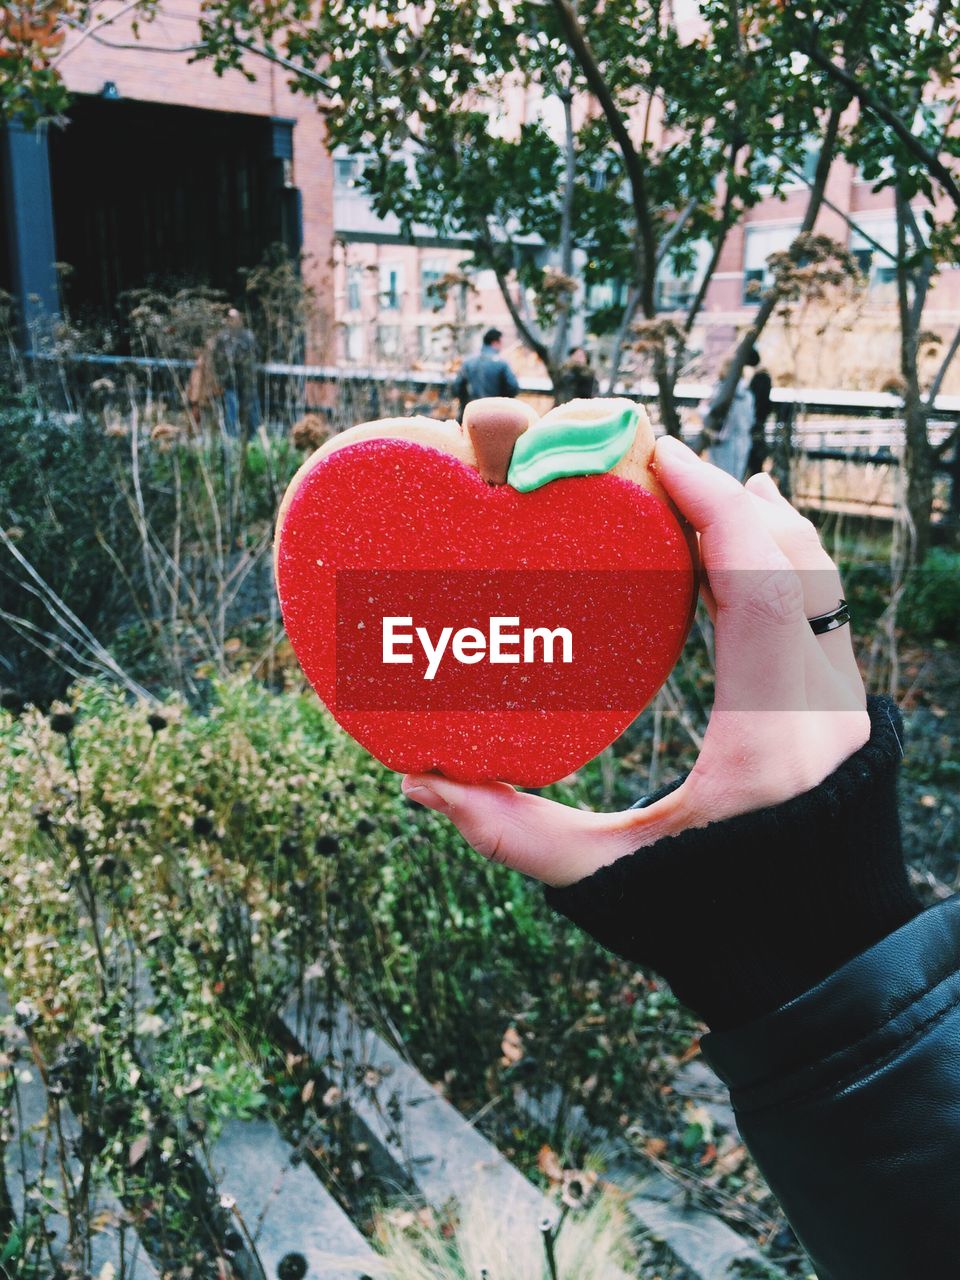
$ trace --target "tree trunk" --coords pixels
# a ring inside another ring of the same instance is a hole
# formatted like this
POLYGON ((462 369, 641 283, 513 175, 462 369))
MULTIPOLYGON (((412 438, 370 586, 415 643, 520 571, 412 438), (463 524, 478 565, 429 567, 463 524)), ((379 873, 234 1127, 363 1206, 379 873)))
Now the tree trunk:
POLYGON ((783 497, 792 501, 793 430, 796 411, 796 404, 782 404, 778 408, 772 454, 772 464, 773 474, 783 497))
MULTIPOLYGON (((738 345, 711 411, 709 425, 715 430, 721 429, 731 405, 749 355, 780 300, 775 286, 762 298, 752 324, 738 345)), ((805 236, 813 231, 824 197, 828 178, 835 154, 840 121, 846 102, 832 106, 826 124, 815 174, 810 190, 803 221, 789 252, 793 255, 805 236)))
POLYGON ((928 436, 927 407, 920 393, 918 366, 919 335, 924 301, 930 277, 930 267, 926 263, 913 273, 908 266, 907 230, 911 212, 899 186, 896 190, 897 234, 897 291, 900 333, 900 360, 903 385, 905 447, 903 464, 906 476, 906 509, 911 528, 910 564, 921 566, 929 547, 933 496, 934 460, 928 436), (914 298, 909 297, 912 282, 914 298))
POLYGON ((654 357, 654 372, 658 387, 658 400, 662 425, 667 434, 679 438, 681 433, 681 423, 674 396, 676 377, 676 365, 669 361, 663 347, 658 347, 654 357))
POLYGON ((904 464, 906 471, 906 505, 913 533, 913 549, 912 562, 917 566, 922 565, 930 545, 934 474, 927 432, 927 413, 918 389, 908 389, 904 399, 905 421, 905 441, 904 464))

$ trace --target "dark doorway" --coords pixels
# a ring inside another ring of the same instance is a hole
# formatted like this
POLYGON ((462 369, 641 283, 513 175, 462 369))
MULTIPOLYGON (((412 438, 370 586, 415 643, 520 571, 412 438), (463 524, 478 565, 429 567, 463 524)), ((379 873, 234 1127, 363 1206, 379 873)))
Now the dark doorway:
POLYGON ((122 291, 147 286, 210 285, 238 299, 242 290, 241 270, 258 264, 271 244, 283 244, 294 258, 301 252, 299 194, 289 183, 293 122, 135 101, 80 97, 72 105, 67 126, 50 131, 50 156, 57 257, 71 268, 64 291, 74 313, 108 315, 122 291))

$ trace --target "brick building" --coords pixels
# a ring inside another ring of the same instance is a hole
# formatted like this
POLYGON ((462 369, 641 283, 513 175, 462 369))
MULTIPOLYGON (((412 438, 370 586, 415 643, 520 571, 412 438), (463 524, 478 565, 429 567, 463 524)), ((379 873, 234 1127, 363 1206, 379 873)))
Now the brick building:
MULTIPOLYGON (((339 358, 346 366, 397 365, 438 369, 452 368, 464 356, 477 350, 483 330, 496 325, 505 333, 507 354, 518 371, 536 376, 543 372, 538 359, 519 342, 493 271, 465 272, 463 267, 470 255, 469 241, 438 237, 429 227, 414 227, 411 245, 394 217, 377 218, 357 184, 360 161, 340 153, 334 157, 334 292, 339 358)), ((526 240, 526 247, 534 253, 538 246, 526 240)))
MULTIPOLYGON (((833 163, 826 188, 827 205, 822 209, 815 228, 851 251, 866 279, 865 289, 854 299, 798 308, 791 325, 775 318, 766 329, 761 342, 764 358, 781 380, 804 386, 837 386, 877 391, 897 376, 899 364, 895 268, 878 248, 896 250, 896 224, 892 191, 876 191, 843 159, 833 163)), ((708 294, 697 337, 710 367, 727 350, 735 334, 747 325, 756 302, 755 290, 769 278, 768 256, 786 249, 798 233, 807 203, 808 187, 799 179, 779 199, 770 197, 760 202, 730 234, 708 294)), ((948 341, 960 323, 960 270, 948 267, 940 272, 931 290, 925 314, 926 328, 948 341)), ((947 388, 960 388, 960 370, 953 368, 947 388)))
POLYGON ((305 252, 305 272, 329 305, 329 269, 332 239, 332 160, 325 147, 323 121, 312 102, 289 91, 285 71, 254 55, 247 60, 255 83, 232 71, 220 79, 207 62, 190 63, 190 47, 197 38, 197 3, 181 0, 159 6, 157 20, 140 26, 139 39, 124 16, 85 39, 70 35, 62 55, 61 74, 75 96, 66 123, 27 133, 11 125, 0 138, 4 196, 0 230, 0 285, 16 295, 29 319, 56 309, 58 301, 53 262, 69 264, 68 300, 74 308, 109 306, 123 290, 140 287, 155 279, 208 284, 241 298, 241 270, 258 264, 270 246, 282 243, 294 256, 305 252))

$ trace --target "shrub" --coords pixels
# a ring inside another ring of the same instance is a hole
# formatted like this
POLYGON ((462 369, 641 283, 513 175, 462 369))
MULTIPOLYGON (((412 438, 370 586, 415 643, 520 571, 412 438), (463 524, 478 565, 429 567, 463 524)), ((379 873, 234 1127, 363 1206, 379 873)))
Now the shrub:
POLYGON ((911 573, 904 591, 898 617, 907 632, 921 638, 937 638, 949 641, 960 641, 960 552, 936 546, 929 551, 923 566, 911 573))
POLYGON ((116 691, 94 683, 78 689, 73 726, 27 710, 18 721, 0 712, 0 950, 15 996, 35 1003, 39 1035, 52 1045, 72 1036, 124 1061, 111 1074, 127 1078, 131 1024, 148 1043, 158 1094, 169 1111, 211 1123, 239 1105, 257 1106, 277 1012, 318 965, 338 995, 376 1013, 384 1026, 396 1026, 430 1078, 443 1079, 450 1094, 474 1105, 518 1081, 534 1092, 558 1086, 611 1122, 650 1100, 661 1078, 653 1064, 669 1050, 688 1044, 693 1026, 667 993, 552 916, 536 886, 469 853, 447 822, 404 801, 395 780, 336 728, 312 698, 271 694, 250 684, 219 685, 208 715, 193 714, 177 699, 160 709, 130 704, 116 691), (136 952, 150 977, 155 997, 140 1009, 129 956, 136 952), (505 1057, 502 1041, 511 1027, 511 1053, 505 1057))
MULTIPOLYGON (((109 638, 131 608, 124 575, 135 571, 126 507, 111 474, 122 446, 91 419, 70 420, 44 411, 33 398, 24 395, 0 404, 0 526, 46 581, 53 583, 83 624, 109 638)), ((43 702, 62 692, 69 680, 69 668, 79 675, 84 668, 65 647, 69 640, 63 628, 56 625, 36 594, 36 586, 5 550, 0 547, 0 620, 3 637, 0 680, 26 699, 43 702), (52 664, 36 641, 68 666, 52 664)))
POLYGON ((273 591, 269 565, 273 522, 280 496, 297 463, 291 443, 262 436, 246 445, 235 439, 192 435, 185 421, 167 421, 158 405, 153 420, 132 409, 124 420, 112 413, 63 415, 24 395, 0 406, 0 525, 13 545, 0 545, 0 633, 12 635, 0 664, 0 681, 22 700, 44 704, 62 693, 72 677, 113 670, 102 654, 110 650, 133 682, 198 694, 207 671, 225 675, 238 630, 257 645, 273 645, 277 635, 257 632, 272 617, 273 591), (61 605, 31 577, 31 567, 53 589, 61 605))

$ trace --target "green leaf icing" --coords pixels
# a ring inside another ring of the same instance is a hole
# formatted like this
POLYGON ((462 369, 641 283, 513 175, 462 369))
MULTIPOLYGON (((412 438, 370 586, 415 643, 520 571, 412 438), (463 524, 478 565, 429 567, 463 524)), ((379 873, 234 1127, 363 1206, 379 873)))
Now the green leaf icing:
POLYGON ((628 406, 607 417, 592 421, 558 420, 542 425, 536 424, 521 435, 515 444, 506 482, 519 492, 530 492, 558 478, 580 475, 601 474, 610 471, 626 453, 634 439, 640 412, 635 406, 628 406))

